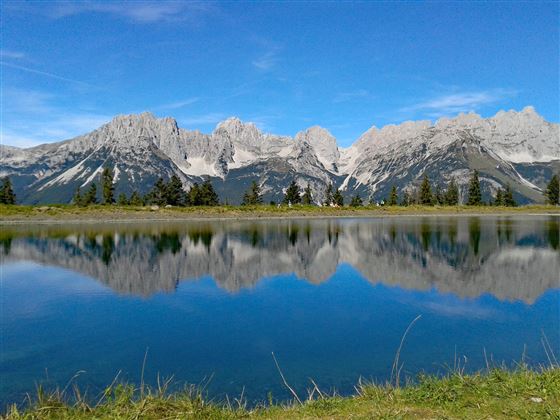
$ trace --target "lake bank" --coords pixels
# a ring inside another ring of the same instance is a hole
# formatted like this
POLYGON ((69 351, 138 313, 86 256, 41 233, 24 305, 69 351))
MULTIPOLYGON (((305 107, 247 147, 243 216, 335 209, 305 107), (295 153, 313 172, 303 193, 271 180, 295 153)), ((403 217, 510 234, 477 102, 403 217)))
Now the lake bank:
POLYGON ((357 207, 341 207, 295 206, 291 207, 261 206, 229 206, 156 208, 148 206, 104 206, 100 205, 85 207, 79 207, 67 205, 35 206, 12 206, 0 205, 0 223, 25 222, 31 221, 38 222, 67 222, 73 220, 83 222, 116 221, 160 220, 233 219, 292 218, 353 217, 369 217, 411 215, 492 215, 513 214, 536 215, 560 215, 560 206, 534 205, 514 207, 474 206, 412 206, 404 207, 400 206, 386 207, 369 206, 357 207))
POLYGON ((368 384, 357 384, 355 396, 345 397, 327 395, 316 389, 310 391, 311 398, 298 397, 303 401, 283 404, 271 401, 255 408, 247 408, 243 396, 221 403, 206 400, 200 392, 193 389, 180 393, 169 394, 162 390, 150 390, 128 386, 109 386, 96 404, 89 404, 79 394, 72 396, 79 402, 68 403, 65 396, 59 392, 38 394, 28 408, 19 410, 15 406, 8 408, 5 418, 9 420, 28 418, 56 419, 115 418, 173 419, 200 418, 265 418, 269 419, 332 418, 490 418, 498 419, 521 418, 556 418, 560 404, 560 370, 557 366, 537 371, 521 368, 514 372, 497 369, 493 369, 485 373, 466 375, 456 372, 444 378, 427 377, 421 378, 419 383, 398 388, 368 384))

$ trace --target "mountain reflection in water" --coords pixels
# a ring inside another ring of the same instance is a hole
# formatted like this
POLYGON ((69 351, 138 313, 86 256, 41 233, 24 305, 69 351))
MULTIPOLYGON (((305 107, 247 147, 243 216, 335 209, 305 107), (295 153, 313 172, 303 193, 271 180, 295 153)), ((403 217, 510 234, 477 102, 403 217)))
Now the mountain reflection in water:
POLYGON ((29 261, 72 270, 96 279, 120 293, 148 296, 158 292, 173 292, 180 281, 196 280, 209 274, 220 287, 232 292, 255 286, 261 279, 280 274, 294 273, 298 278, 316 284, 327 281, 335 272, 340 264, 348 263, 370 282, 416 290, 428 290, 435 288, 440 292, 450 292, 461 297, 476 297, 488 292, 501 300, 521 300, 530 304, 547 290, 560 287, 559 216, 529 217, 509 217, 438 217, 249 221, 218 221, 151 223, 140 224, 68 225, 4 226, 0 238, 0 245, 3 249, 1 262, 29 261))

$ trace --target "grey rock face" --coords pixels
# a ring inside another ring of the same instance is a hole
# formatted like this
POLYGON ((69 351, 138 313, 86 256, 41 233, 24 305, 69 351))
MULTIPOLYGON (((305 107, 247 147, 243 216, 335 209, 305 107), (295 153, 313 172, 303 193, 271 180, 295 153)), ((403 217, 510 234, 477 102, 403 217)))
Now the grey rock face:
POLYGON ((302 188, 310 184, 316 202, 321 202, 328 183, 332 183, 348 196, 358 193, 365 199, 379 201, 386 197, 392 185, 413 191, 426 172, 435 183, 446 183, 453 177, 464 187, 473 168, 479 170, 486 197, 509 183, 515 190, 517 199, 523 202, 542 200, 542 188, 555 171, 560 170, 560 130, 558 124, 547 123, 531 106, 521 111, 501 111, 493 117, 485 119, 475 114, 462 114, 455 118, 442 118, 434 124, 428 121, 407 122, 368 130, 349 148, 339 148, 334 137, 326 129, 315 126, 297 134, 294 138, 263 133, 253 124, 230 118, 220 123, 211 134, 180 129, 173 118, 157 118, 149 113, 116 117, 110 122, 91 133, 58 143, 46 144, 27 149, 0 145, 0 176, 11 176, 20 202, 29 203, 69 202, 77 186, 85 188, 92 182, 96 182, 104 166, 112 167, 118 192, 147 192, 159 176, 167 178, 176 173, 182 180, 186 188, 208 176, 226 190, 229 203, 239 202, 247 185, 253 180, 258 181, 269 199, 279 200, 287 184, 294 178, 302 188))

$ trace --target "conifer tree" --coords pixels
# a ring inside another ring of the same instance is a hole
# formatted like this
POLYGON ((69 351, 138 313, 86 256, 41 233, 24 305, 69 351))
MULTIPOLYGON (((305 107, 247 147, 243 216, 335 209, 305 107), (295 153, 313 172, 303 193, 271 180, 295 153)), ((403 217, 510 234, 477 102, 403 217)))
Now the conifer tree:
POLYGON ((118 198, 117 202, 119 206, 124 206, 129 205, 129 202, 125 193, 123 192, 121 192, 118 197, 118 198))
POLYGON ((87 191, 83 201, 85 205, 96 204, 97 204, 97 187, 95 183, 92 183, 87 191))
POLYGON ((433 200, 429 178, 427 174, 425 174, 422 183, 420 187, 419 198, 419 203, 423 205, 433 205, 433 200))
POLYGON ((184 206, 186 203, 186 194, 183 188, 182 182, 178 176, 174 174, 166 186, 166 200, 167 204, 175 206, 184 206))
POLYGON ((167 204, 167 186, 162 177, 159 177, 155 183, 151 191, 147 194, 146 199, 147 202, 160 206, 167 204))
POLYGON ((454 178, 452 178, 447 188, 444 197, 446 206, 447 205, 454 206, 459 204, 459 190, 454 178))
POLYGON ((135 206, 141 206, 143 205, 143 201, 139 193, 135 190, 134 190, 131 195, 129 200, 129 204, 135 206))
POLYGON ((84 204, 84 199, 81 194, 81 190, 80 187, 78 187, 75 192, 71 203, 77 206, 83 206, 84 204))
POLYGON ((404 190, 403 193, 401 201, 399 202, 399 206, 407 207, 410 203, 410 195, 407 190, 404 190))
POLYGON ((209 179, 206 179, 200 187, 199 190, 201 205, 208 206, 217 206, 219 203, 219 198, 213 187, 213 186, 209 179))
POLYGON ((306 205, 310 205, 313 203, 312 198, 312 192, 309 183, 308 183, 304 191, 304 193, 302 197, 302 204, 306 205))
POLYGON ((106 205, 114 203, 114 196, 113 173, 109 167, 104 167, 101 178, 102 189, 103 199, 102 204, 106 205))
POLYGON ((189 191, 187 195, 187 201, 188 205, 193 206, 197 206, 201 205, 202 201, 200 195, 200 189, 199 184, 195 182, 189 191))
POLYGON ((333 187, 332 183, 329 183, 325 194, 325 198, 324 205, 326 206, 330 206, 333 202, 333 187))
POLYGON ((263 203, 263 198, 261 192, 260 187, 256 181, 253 181, 249 189, 245 193, 243 197, 242 205, 258 205, 263 203))
POLYGON ((13 190, 11 181, 9 177, 4 177, 2 181, 2 185, 0 188, 0 203, 5 204, 16 204, 16 196, 13 190))
POLYGON ((445 199, 443 190, 440 185, 439 183, 436 187, 435 193, 434 194, 434 198, 435 204, 440 205, 445 205, 445 199))
POLYGON ((410 194, 406 189, 403 193, 402 199, 400 203, 401 206, 409 206, 411 203, 411 199, 410 194))
POLYGON ((503 194, 503 190, 500 188, 499 187, 496 191, 496 192, 494 200, 494 205, 497 206, 503 206, 504 204, 503 194))
POLYGON ((548 204, 553 205, 560 205, 560 180, 558 175, 554 175, 551 179, 547 186, 545 193, 546 198, 548 204))
POLYGON ((482 201, 481 191, 480 187, 480 183, 477 170, 475 170, 472 175, 469 183, 467 205, 473 206, 477 206, 481 205, 482 201))
POLYGON ((392 206, 396 206, 398 203, 398 195, 397 190, 395 185, 393 185, 391 189, 391 191, 389 197, 387 201, 387 205, 392 206))
POLYGON ((514 207, 517 205, 513 196, 513 191, 510 185, 508 184, 507 184, 504 192, 503 193, 503 204, 508 207, 514 207))
POLYGON ((292 181, 288 187, 285 194, 283 201, 284 204, 299 204, 301 201, 300 191, 299 187, 295 181, 292 181))
POLYGON ((359 194, 356 194, 352 199, 350 205, 352 207, 359 207, 363 205, 363 202, 359 194))
POLYGON ((333 195, 333 204, 337 206, 342 207, 344 204, 344 199, 342 194, 340 190, 338 189, 336 189, 333 195))

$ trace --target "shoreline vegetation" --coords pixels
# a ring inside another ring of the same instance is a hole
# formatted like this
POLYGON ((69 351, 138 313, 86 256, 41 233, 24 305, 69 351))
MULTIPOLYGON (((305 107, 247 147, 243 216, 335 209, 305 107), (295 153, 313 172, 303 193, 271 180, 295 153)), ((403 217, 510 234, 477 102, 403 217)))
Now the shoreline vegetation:
POLYGON ((51 205, 0 205, 0 223, 16 223, 24 221, 99 221, 156 220, 222 219, 297 218, 348 217, 372 217, 430 215, 440 215, 444 216, 459 215, 560 215, 560 206, 546 205, 531 205, 514 207, 498 206, 424 206, 420 205, 402 206, 378 206, 372 205, 356 207, 323 207, 307 205, 279 206, 264 205, 175 207, 145 206, 94 205, 83 207, 57 204, 51 205))
POLYGON ((26 408, 19 408, 15 405, 8 406, 3 418, 7 420, 32 419, 84 419, 88 418, 169 419, 222 419, 261 418, 272 419, 329 418, 488 418, 499 419, 522 418, 558 418, 560 414, 560 368, 556 365, 531 370, 522 364, 512 371, 498 368, 467 375, 459 368, 444 377, 420 376, 415 384, 410 382, 401 387, 360 382, 355 386, 356 394, 347 397, 321 392, 313 382, 306 399, 295 398, 287 403, 276 402, 269 396, 269 402, 250 407, 242 396, 221 402, 206 399, 204 392, 195 386, 186 387, 180 392, 167 392, 168 381, 156 388, 138 387, 128 384, 111 384, 101 395, 94 399, 95 403, 88 402, 80 390, 47 392, 40 388, 34 397, 30 397, 26 408))

